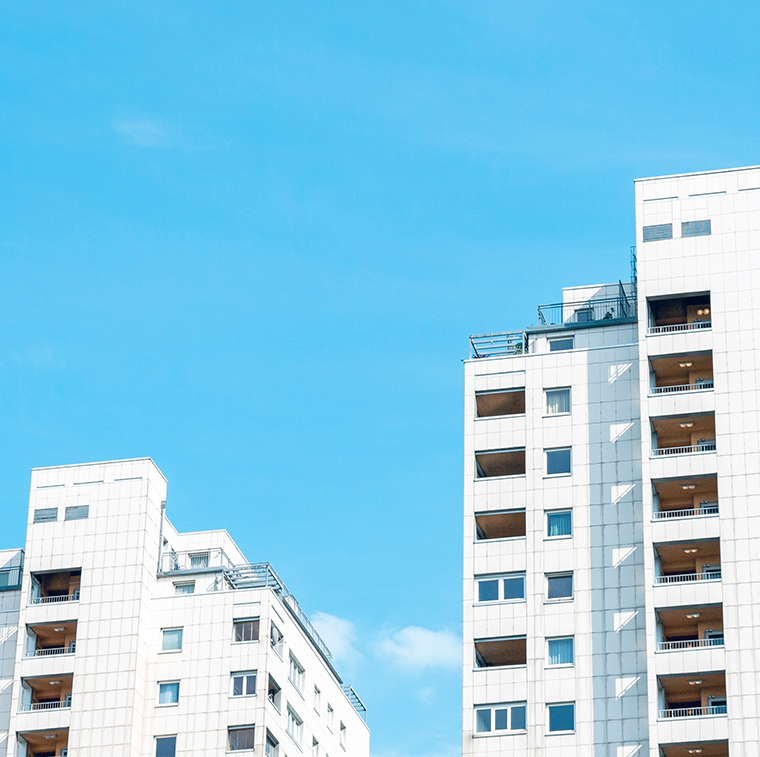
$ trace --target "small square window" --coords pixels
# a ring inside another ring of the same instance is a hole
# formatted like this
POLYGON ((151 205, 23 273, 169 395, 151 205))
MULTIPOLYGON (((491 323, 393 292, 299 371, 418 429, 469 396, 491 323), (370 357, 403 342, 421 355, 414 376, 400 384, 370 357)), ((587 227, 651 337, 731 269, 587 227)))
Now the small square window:
POLYGON ((191 569, 196 569, 207 568, 209 565, 209 552, 200 552, 198 553, 192 553, 189 555, 190 559, 190 565, 191 569))
POLYGON ((548 476, 557 475, 571 474, 571 447, 564 448, 550 449, 546 450, 546 472, 548 476))
POLYGON ((564 388, 562 389, 553 389, 545 391, 546 405, 546 415, 566 414, 571 412, 570 395, 570 388, 564 388))
POLYGON ((257 676, 256 671, 250 671, 246 672, 236 672, 231 674, 232 697, 253 696, 256 694, 256 684, 257 676))
POLYGON ((478 581, 478 601, 482 602, 491 601, 498 601, 499 597, 499 579, 487 579, 485 580, 478 581))
POLYGON ((182 648, 183 632, 183 628, 178 628, 174 629, 162 629, 162 651, 180 651, 182 648))
POLYGON ((550 538, 572 536, 572 510, 564 510, 562 511, 555 511, 547 512, 547 537, 550 538))
POLYGON ((186 594, 193 594, 195 589, 195 582, 183 582, 174 584, 175 594, 179 595, 186 594))
POLYGON ((254 726, 242 726, 230 727, 228 730, 228 735, 229 751, 233 751, 254 750, 254 726))
POLYGON ((548 575, 547 577, 547 596, 549 600, 573 599, 573 573, 548 575))
POLYGON ((516 575, 509 576, 503 579, 503 598, 506 600, 514 600, 525 599, 525 574, 518 574, 516 575))
POLYGON ((575 730, 575 707, 574 703, 565 703, 563 704, 552 704, 548 705, 549 717, 549 732, 571 732, 575 730))
POLYGON ((252 618, 254 619, 236 620, 233 624, 233 641, 236 643, 258 641, 259 635, 259 618, 252 618))
POLYGON ((571 635, 570 637, 551 638, 547 640, 547 650, 548 658, 547 663, 549 666, 574 665, 574 639, 571 635))
POLYGON ((549 348, 550 352, 559 351, 572 350, 574 347, 574 337, 563 337, 565 338, 551 339, 549 341, 549 348))
POLYGON ((159 694, 158 703, 161 705, 170 705, 178 703, 179 695, 179 681, 167 682, 159 683, 159 694))
POLYGON ((156 757, 176 757, 176 736, 156 737, 156 751, 155 753, 156 757))

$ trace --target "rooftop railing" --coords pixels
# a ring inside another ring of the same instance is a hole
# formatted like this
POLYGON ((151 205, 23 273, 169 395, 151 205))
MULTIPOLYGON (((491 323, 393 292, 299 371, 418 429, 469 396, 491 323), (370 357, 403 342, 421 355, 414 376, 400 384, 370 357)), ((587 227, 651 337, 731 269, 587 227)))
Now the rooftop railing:
POLYGON ((669 386, 659 386, 651 387, 650 394, 655 395, 689 392, 711 390, 715 387, 712 379, 702 379, 692 384, 669 386))
POLYGON ((710 647, 720 647, 724 646, 724 639, 720 637, 718 638, 707 638, 690 640, 670 641, 665 641, 659 642, 657 647, 659 651, 669 651, 710 647))
POLYGON ((719 581, 722 577, 722 573, 720 569, 717 569, 698 573, 693 573, 669 575, 660 575, 655 577, 655 584, 677 584, 705 581, 719 581))
POLYGON ((617 297, 593 299, 577 302, 567 302, 543 305, 538 305, 538 321, 540 326, 563 325, 580 325, 587 326, 592 324, 605 325, 608 321, 636 320, 636 300, 628 296, 621 285, 620 292, 617 297))
POLYGON ((661 710, 658 718, 663 719, 712 716, 727 714, 727 705, 717 705, 706 707, 698 707, 676 708, 661 710))
POLYGON ((470 336, 470 358, 482 358, 498 356, 508 356, 526 354, 528 350, 528 344, 526 332, 521 331, 476 335, 470 336))
POLYGON ((655 448, 652 451, 652 456, 662 456, 688 454, 716 451, 716 444, 715 440, 701 440, 695 445, 655 448))
POLYGON ((67 699, 48 702, 35 702, 23 704, 20 705, 20 712, 25 712, 43 710, 47 710, 69 708, 71 707, 71 701, 69 697, 67 699))
POLYGON ((653 511, 652 516, 652 520, 659 520, 716 515, 720 512, 718 502, 709 502, 705 501, 700 503, 699 508, 653 511))
POLYGON ((699 320, 688 323, 657 326, 650 326, 647 333, 651 335, 659 334, 672 333, 696 330, 711 329, 711 321, 697 321, 699 320))
POLYGON ((161 571, 166 573, 187 572, 199 572, 207 570, 225 570, 235 566, 222 548, 208 548, 178 552, 172 551, 164 552, 161 557, 161 571))
POLYGON ((358 714, 366 721, 366 716, 367 710, 365 705, 350 685, 345 684, 341 686, 343 692, 358 714))

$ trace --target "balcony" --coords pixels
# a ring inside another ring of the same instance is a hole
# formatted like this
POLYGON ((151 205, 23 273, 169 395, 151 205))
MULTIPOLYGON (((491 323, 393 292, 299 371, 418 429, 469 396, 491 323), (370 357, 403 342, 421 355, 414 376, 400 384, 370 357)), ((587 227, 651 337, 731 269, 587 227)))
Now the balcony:
POLYGON ((470 336, 470 358, 506 357, 528 353, 528 340, 526 332, 522 331, 506 332, 475 335, 470 336))
POLYGON ((39 624, 27 627, 27 647, 24 654, 25 658, 46 657, 74 654, 76 649, 76 634, 77 624, 75 620, 68 622, 39 624))
POLYGON ((651 359, 650 363, 651 371, 650 375, 651 381, 650 396, 666 395, 713 390, 713 375, 712 352, 681 356, 671 356, 651 359))
POLYGON ((475 453, 476 470, 474 476, 478 479, 497 477, 525 475, 526 471, 525 448, 481 451, 475 453))
POLYGON ((714 413, 652 419, 653 440, 652 457, 656 457, 716 452, 715 431, 715 420, 714 413))
POLYGON ((18 734, 19 748, 19 754, 25 754, 29 757, 68 757, 68 729, 22 732, 18 734))
POLYGON ((636 300, 630 292, 626 293, 624 285, 620 284, 617 297, 592 298, 580 301, 558 303, 538 306, 538 320, 539 326, 553 326, 557 325, 577 327, 586 327, 598 325, 604 326, 622 322, 635 322, 637 317, 636 308, 636 300))
POLYGON ((662 639, 657 645, 657 652, 667 652, 720 647, 724 647, 723 624, 723 614, 721 605, 711 605, 672 609, 662 609, 657 611, 658 631, 662 639))
POLYGON ((724 741, 720 742, 708 742, 696 742, 684 744, 677 744, 660 747, 663 757, 693 757, 698 754, 701 757, 729 757, 729 753, 728 742, 724 741))
POLYGON ((659 585, 668 584, 679 584, 712 581, 720 581, 722 577, 720 561, 720 544, 718 539, 709 541, 691 542, 676 544, 663 544, 655 546, 658 570, 656 570, 655 583, 659 585))
POLYGON ((475 514, 476 528, 476 540, 480 541, 485 540, 526 537, 526 513, 524 509, 499 512, 475 514))
POLYGON ((55 678, 48 676, 22 679, 22 699, 18 711, 24 713, 28 712, 66 709, 71 707, 71 695, 73 679, 73 675, 65 675, 55 678))
POLYGON ((234 567, 232 562, 222 548, 208 548, 179 552, 171 550, 161 554, 161 572, 170 574, 214 572, 223 571, 234 567))
POLYGON ((649 335, 665 334, 706 329, 711 328, 711 310, 709 293, 703 294, 664 298, 649 301, 649 309, 650 325, 648 331, 649 335))
POLYGON ((717 476, 685 479, 659 481, 654 483, 655 496, 652 520, 665 520, 711 516, 718 515, 719 509, 717 487, 717 476))
POLYGON ((78 601, 80 596, 81 570, 69 570, 32 574, 32 592, 29 604, 45 604, 78 601))
POLYGON ((725 672, 718 673, 697 674, 690 676, 680 676, 662 677, 658 679, 662 706, 659 712, 659 719, 699 718, 719 716, 726 716, 727 712, 725 678, 725 672))

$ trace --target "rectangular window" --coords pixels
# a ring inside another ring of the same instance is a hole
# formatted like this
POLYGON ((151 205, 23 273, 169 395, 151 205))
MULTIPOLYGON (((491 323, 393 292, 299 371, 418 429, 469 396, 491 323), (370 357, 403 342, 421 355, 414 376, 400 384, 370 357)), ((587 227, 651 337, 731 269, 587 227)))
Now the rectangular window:
POLYGON ((520 731, 526 729, 526 702, 508 704, 481 706, 476 706, 476 733, 486 733, 508 731, 520 731))
POLYGON ((258 641, 259 637, 259 618, 251 618, 253 619, 235 620, 233 624, 233 641, 236 643, 258 641))
POLYGON ((317 739, 313 737, 312 742, 311 757, 319 757, 320 752, 319 751, 319 743, 317 739))
POLYGON ((545 451, 546 457, 546 472, 548 476, 557 475, 571 474, 571 448, 565 448, 549 449, 545 451))
POLYGON ((176 757, 176 736, 156 737, 156 757, 176 757))
POLYGON ((161 705, 169 705, 178 703, 179 693, 179 684, 178 680, 173 682, 167 682, 159 683, 159 690, 158 703, 161 705))
POLYGON ((341 721, 339 725, 339 741, 340 745, 344 750, 346 747, 346 741, 347 731, 346 727, 342 721, 341 721))
POLYGON ((711 235, 711 220, 702 220, 698 221, 683 222, 681 237, 691 237, 711 235))
POLYGON ((37 523, 42 522, 57 521, 57 508, 43 508, 41 509, 35 509, 34 514, 34 522, 37 523))
POLYGON ((281 688, 270 674, 268 681, 268 699, 273 705, 278 712, 280 712, 281 706, 281 688))
POLYGON ((572 350, 574 346, 574 337, 563 337, 565 338, 551 339, 549 341, 549 348, 550 352, 559 351, 572 350))
POLYGON ((567 573, 561 574, 547 575, 547 598, 551 600, 573 599, 573 573, 567 573))
POLYGON ((289 657, 289 679, 298 690, 299 692, 303 692, 304 680, 305 676, 304 673, 304 669, 291 653, 289 657))
POLYGON ((282 654, 284 643, 284 636, 276 625, 272 622, 270 626, 270 644, 272 648, 282 660, 282 654))
POLYGON ((180 583, 174 583, 175 594, 179 595, 186 594, 193 594, 195 587, 195 582, 184 582, 180 583))
POLYGON ((253 696, 256 694, 256 680, 257 676, 256 671, 249 671, 245 672, 235 672, 231 674, 232 697, 253 696))
POLYGON ((313 703, 314 710, 319 714, 321 709, 321 691, 315 684, 314 688, 313 703))
POLYGON ((183 631, 180 627, 175 629, 162 629, 162 651, 180 651, 182 648, 182 643, 183 631))
POLYGON ((334 711, 332 706, 328 702, 327 707, 326 715, 327 719, 327 725, 328 729, 332 732, 334 728, 334 711))
POLYGON ((253 750, 254 746, 254 726, 242 726, 230 727, 228 730, 229 751, 253 750))
POLYGON ((574 638, 572 637, 551 638, 547 640, 547 651, 548 659, 547 663, 549 666, 574 665, 574 638))
POLYGON ((294 710, 288 707, 287 714, 287 732, 299 746, 301 744, 303 728, 303 720, 296 714, 294 710))
POLYGON ((551 704, 547 705, 549 716, 549 732, 571 732, 575 730, 575 707, 574 703, 564 703, 562 704, 551 704))
POLYGON ((279 742, 272 735, 268 730, 267 732, 265 744, 265 753, 266 757, 279 757, 279 742))
POLYGON ((190 559, 190 565, 191 569, 207 568, 209 565, 209 552, 200 552, 198 553, 193 553, 189 555, 190 559))
POLYGON ((643 241, 646 242, 666 240, 672 239, 672 223, 665 224, 643 226, 643 241))
POLYGON ((477 417, 495 417, 509 415, 525 414, 525 388, 515 389, 476 393, 476 405, 477 417))
POLYGON ((503 600, 525 600, 525 573, 516 573, 503 576, 496 576, 481 578, 477 579, 477 602, 487 602, 503 600))
POLYGON ((557 537, 572 536, 572 510, 564 510, 558 511, 547 512, 547 536, 550 538, 557 537))
POLYGON ((66 521, 70 520, 87 519, 89 515, 89 505, 81 505, 79 506, 70 506, 65 508, 65 519, 66 521))
POLYGON ((546 415, 565 414, 571 412, 570 395, 570 388, 564 388, 562 389, 545 390, 546 406, 546 415))

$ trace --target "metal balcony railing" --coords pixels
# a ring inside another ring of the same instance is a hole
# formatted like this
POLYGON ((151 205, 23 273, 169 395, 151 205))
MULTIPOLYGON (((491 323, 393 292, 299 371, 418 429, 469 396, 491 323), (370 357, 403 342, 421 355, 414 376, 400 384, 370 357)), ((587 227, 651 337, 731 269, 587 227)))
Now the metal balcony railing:
POLYGON ((367 710, 365 705, 350 685, 344 684, 341 687, 345 695, 358 714, 366 721, 367 710))
POLYGON ((58 700, 50 702, 34 702, 20 705, 20 712, 26 712, 42 710, 62 709, 71 707, 71 702, 70 698, 63 700, 58 700))
POLYGON ((526 333, 522 331, 474 335, 470 336, 470 358, 482 358, 498 356, 509 356, 525 354, 528 352, 528 342, 526 333))
POLYGON ((690 323, 677 324, 658 326, 650 326, 647 333, 651 335, 696 330, 711 329, 711 321, 695 321, 690 323))
POLYGON ((585 301, 556 303, 538 306, 538 321, 540 326, 563 325, 605 325, 611 321, 630 320, 636 320, 636 299, 627 295, 621 283, 618 297, 591 299, 585 301))
POLYGON ((709 647, 724 647, 724 640, 721 636, 720 638, 710 638, 689 640, 673 641, 665 641, 659 642, 657 647, 659 651, 669 651, 689 649, 709 647))
POLYGON ((709 502, 705 501, 700 503, 700 507, 688 509, 670 510, 654 511, 652 514, 652 520, 674 519, 681 518, 715 515, 719 514, 719 509, 718 502, 709 502))
POLYGON ((662 456, 711 452, 716 451, 716 444, 715 440, 700 440, 697 444, 685 446, 669 447, 656 448, 652 449, 652 456, 662 456))
POLYGON ((682 718, 691 717, 699 717, 721 715, 727 715, 727 705, 716 705, 718 706, 700 707, 677 708, 661 710, 659 714, 660 719, 682 718))
POLYGON ((76 653, 73 644, 68 647, 63 647, 43 648, 26 651, 25 657, 30 658, 34 657, 64 655, 76 653))
POLYGON ((697 573, 693 573, 670 575, 660 575, 655 577, 655 584, 666 584, 685 583, 705 581, 720 581, 722 577, 722 571, 718 569, 697 573))
POLYGON ((73 593, 64 595, 44 596, 35 596, 31 597, 30 604, 34 605, 39 604, 57 603, 66 602, 79 601, 80 595, 79 589, 75 589, 73 593))
POLYGON ((202 572, 208 570, 224 570, 234 567, 232 560, 228 557, 222 548, 209 548, 178 552, 172 551, 163 553, 161 557, 161 571, 165 573, 188 572, 202 572))
POLYGON ((714 389, 714 383, 712 379, 704 379, 692 384, 669 386, 659 386, 651 387, 650 394, 655 395, 689 392, 708 390, 714 389))

